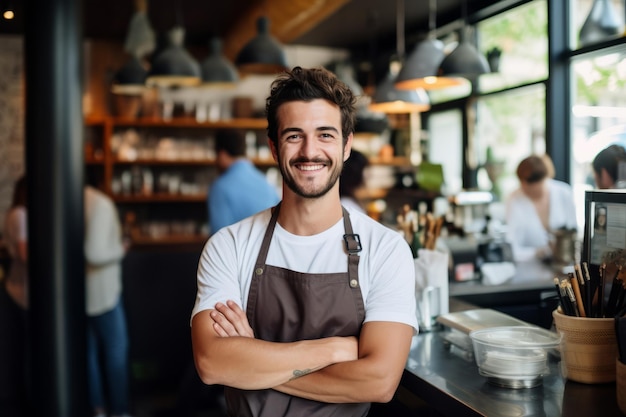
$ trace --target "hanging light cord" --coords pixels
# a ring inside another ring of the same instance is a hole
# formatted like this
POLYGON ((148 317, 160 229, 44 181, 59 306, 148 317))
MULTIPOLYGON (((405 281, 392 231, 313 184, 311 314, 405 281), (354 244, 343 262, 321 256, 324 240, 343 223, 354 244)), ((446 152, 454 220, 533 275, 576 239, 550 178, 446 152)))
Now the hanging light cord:
POLYGON ((396 36, 398 60, 403 60, 404 56, 405 47, 404 32, 404 0, 397 0, 397 11, 396 20, 397 36, 396 36))
POLYGON ((428 36, 434 38, 435 36, 436 22, 436 0, 430 0, 429 3, 429 32, 428 36))

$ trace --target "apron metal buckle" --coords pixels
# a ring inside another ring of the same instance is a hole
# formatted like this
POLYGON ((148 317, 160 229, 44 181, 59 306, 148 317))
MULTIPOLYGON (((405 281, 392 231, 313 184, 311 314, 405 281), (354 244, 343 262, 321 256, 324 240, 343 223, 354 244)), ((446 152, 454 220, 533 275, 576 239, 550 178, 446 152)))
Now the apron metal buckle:
POLYGON ((346 249, 349 254, 356 254, 362 250, 362 244, 361 246, 360 236, 357 234, 344 234, 343 237, 344 241, 346 245, 346 249))

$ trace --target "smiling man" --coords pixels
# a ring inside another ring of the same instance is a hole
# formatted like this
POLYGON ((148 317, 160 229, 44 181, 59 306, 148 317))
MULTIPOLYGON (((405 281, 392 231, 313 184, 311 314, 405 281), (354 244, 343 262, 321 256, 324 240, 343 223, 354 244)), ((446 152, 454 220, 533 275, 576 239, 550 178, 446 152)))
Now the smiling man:
POLYGON ((326 70, 296 68, 277 76, 266 102, 269 144, 283 177, 283 199, 278 205, 220 230, 206 244, 198 266, 197 295, 192 315, 192 340, 196 368, 205 384, 224 384, 228 413, 233 416, 367 416, 371 402, 390 402, 400 380, 416 327, 414 288, 414 264, 409 246, 398 233, 357 212, 350 212, 341 206, 338 180, 352 145, 355 115, 355 97, 347 86, 326 70))

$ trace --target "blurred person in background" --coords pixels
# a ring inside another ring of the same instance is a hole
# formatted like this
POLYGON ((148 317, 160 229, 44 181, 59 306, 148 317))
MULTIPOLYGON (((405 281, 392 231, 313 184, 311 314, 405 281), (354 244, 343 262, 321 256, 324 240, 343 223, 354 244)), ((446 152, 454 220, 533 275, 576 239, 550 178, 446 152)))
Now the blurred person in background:
POLYGON ((514 259, 519 262, 534 259, 546 260, 551 258, 552 252, 550 244, 553 232, 559 230, 577 230, 576 211, 572 188, 569 184, 552 178, 553 174, 553 168, 546 156, 533 155, 526 158, 519 163, 516 173, 521 186, 509 196, 506 203, 506 221, 507 229, 506 238, 512 247, 514 259))
MULTIPOLYGON (((595 183, 597 188, 602 189, 610 189, 617 188, 617 184, 619 179, 619 170, 620 164, 626 164, 626 150, 622 145, 613 144, 599 152, 592 161, 592 165, 595 183)), ((624 178, 620 180, 626 180, 626 178, 624 178)))
POLYGON ((339 183, 339 189, 341 200, 341 204, 349 211, 357 211, 365 214, 365 210, 356 195, 357 190, 365 185, 364 171, 369 164, 367 157, 359 151, 352 149, 349 157, 344 164, 339 183))
POLYGON ((129 344, 125 314, 122 297, 122 261, 127 250, 123 242, 122 230, 117 210, 110 198, 98 189, 88 185, 84 189, 85 233, 84 247, 86 267, 86 306, 88 319, 87 340, 88 376, 90 399, 95 417, 120 417, 129 415, 129 344), (108 395, 108 402, 105 397, 105 391, 108 395))
POLYGON ((26 334, 27 328, 28 294, 28 235, 27 212, 27 181, 26 176, 22 176, 15 182, 12 203, 6 215, 4 225, 4 240, 11 259, 8 273, 2 279, 0 291, 0 417, 21 417, 33 415, 29 409, 27 375, 28 375, 26 334))
POLYGON ((220 174, 210 187, 207 198, 210 233, 214 234, 220 229, 258 212, 275 205, 280 201, 277 191, 267 180, 264 174, 253 165, 246 157, 246 140, 244 131, 232 129, 217 130, 215 141, 216 165, 220 174))

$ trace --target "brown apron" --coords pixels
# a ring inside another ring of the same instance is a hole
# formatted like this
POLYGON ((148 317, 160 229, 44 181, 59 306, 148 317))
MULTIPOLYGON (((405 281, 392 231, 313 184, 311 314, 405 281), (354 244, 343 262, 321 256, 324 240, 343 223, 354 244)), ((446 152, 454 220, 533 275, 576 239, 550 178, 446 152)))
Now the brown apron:
MULTIPOLYGON (((255 265, 246 309, 247 317, 257 339, 275 342, 289 342, 322 338, 332 336, 358 336, 365 317, 364 305, 358 278, 358 253, 361 249, 358 235, 353 234, 348 212, 343 208, 345 248, 348 260, 348 272, 316 274, 303 273, 265 264, 280 207, 280 203, 274 209, 255 265)), ((370 407, 370 403, 324 403, 287 395, 274 390, 242 390, 226 387, 225 394, 230 416, 299 417, 335 416, 339 417, 366 416, 370 407)))

